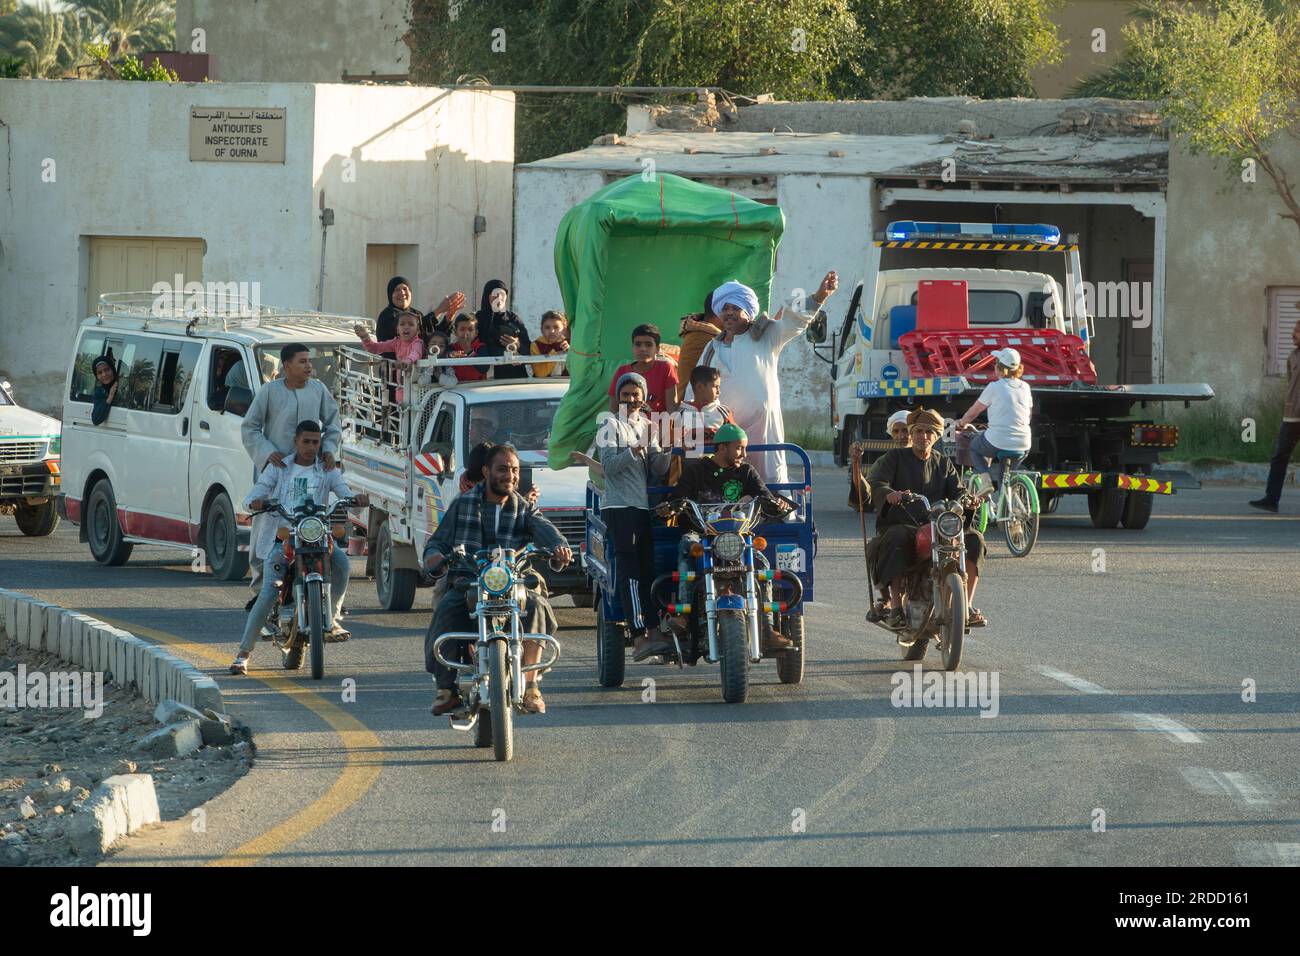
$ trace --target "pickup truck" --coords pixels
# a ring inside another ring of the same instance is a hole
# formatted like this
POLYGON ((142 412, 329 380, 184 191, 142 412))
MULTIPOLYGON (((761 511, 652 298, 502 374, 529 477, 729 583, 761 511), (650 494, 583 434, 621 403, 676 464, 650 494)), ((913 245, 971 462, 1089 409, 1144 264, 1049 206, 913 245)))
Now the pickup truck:
POLYGON ((60 459, 61 447, 61 426, 58 420, 21 407, 14 399, 9 382, 0 383, 0 514, 13 514, 20 531, 27 536, 49 536, 58 525, 57 500, 61 487, 60 459))
MULTIPOLYGON (((457 383, 446 374, 458 364, 485 368, 508 363, 528 364, 557 357, 507 357, 488 359, 423 359, 408 371, 399 371, 393 362, 350 347, 342 349, 336 384, 343 435, 341 457, 350 487, 371 497, 369 507, 354 515, 353 524, 365 535, 366 575, 374 577, 380 606, 389 611, 410 610, 417 588, 427 583, 419 565, 423 548, 459 491, 468 451, 478 442, 512 443, 519 452, 522 488, 532 481, 540 489, 539 507, 569 542, 576 556, 584 550, 587 468, 576 467, 551 472, 545 463, 553 417, 568 386, 568 379, 509 379, 457 383)), ((569 593, 579 607, 592 607, 593 593, 581 561, 575 561, 563 572, 540 568, 552 595, 569 593)))
POLYGON ((1083 289, 1077 237, 1065 237, 1052 225, 924 223, 894 222, 874 242, 863 282, 856 289, 840 328, 825 342, 825 331, 810 333, 819 356, 831 364, 835 462, 844 464, 854 441, 862 446, 864 467, 891 446, 884 424, 892 412, 921 404, 936 408, 950 424, 944 443, 953 442, 951 428, 995 376, 991 351, 1009 346, 1020 352, 1034 397, 1033 444, 1024 467, 1039 472, 1041 510, 1051 514, 1064 494, 1087 494, 1091 520, 1095 527, 1141 529, 1148 523, 1155 494, 1173 494, 1172 482, 1153 476, 1160 450, 1177 446, 1178 427, 1133 415, 1153 403, 1206 401, 1214 396, 1209 384, 1099 385, 1088 351, 1094 332, 1083 289), (882 247, 998 254, 1060 252, 1065 258, 1065 289, 1048 273, 988 268, 941 268, 879 269, 882 247))

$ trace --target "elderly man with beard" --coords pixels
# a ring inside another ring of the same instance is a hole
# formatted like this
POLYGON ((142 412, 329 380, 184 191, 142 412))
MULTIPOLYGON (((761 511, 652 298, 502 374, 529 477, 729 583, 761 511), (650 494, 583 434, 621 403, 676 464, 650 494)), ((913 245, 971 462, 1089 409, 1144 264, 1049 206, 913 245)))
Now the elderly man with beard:
MULTIPOLYGON (((711 298, 711 306, 722 322, 723 332, 706 347, 698 365, 718 368, 721 376, 721 398, 731 410, 736 422, 755 444, 776 444, 784 441, 784 426, 781 405, 778 364, 781 351, 805 330, 828 298, 838 287, 837 273, 830 271, 810 298, 818 308, 811 314, 796 310, 793 296, 772 319, 761 313, 757 296, 751 288, 734 280, 717 287, 711 298)), ((784 453, 768 453, 758 456, 754 464, 761 477, 772 484, 788 482, 784 453)))
MULTIPOLYGON (((518 455, 511 445, 497 445, 487 454, 482 472, 485 479, 451 502, 440 524, 425 546, 423 557, 425 569, 439 575, 458 544, 471 556, 484 547, 519 550, 531 542, 542 548, 551 550, 563 566, 572 561, 572 552, 564 538, 535 505, 517 492, 520 470, 518 455)), ((449 586, 438 604, 424 640, 426 670, 434 675, 438 695, 430 711, 435 717, 456 711, 464 705, 457 687, 457 671, 438 662, 433 653, 434 641, 447 632, 474 632, 477 628, 469 613, 475 595, 449 586)), ((529 589, 521 623, 525 632, 554 634, 558 627, 552 608, 541 590, 529 589)), ((538 672, 529 673, 522 703, 528 713, 545 713, 545 703, 537 686, 538 672)), ((445 657, 466 662, 469 648, 467 641, 448 642, 445 657)), ((524 642, 523 664, 538 663, 542 650, 536 642, 524 642)))
MULTIPOLYGON (((904 493, 910 492, 924 496, 933 503, 940 499, 955 499, 965 491, 954 463, 933 449, 944 428, 944 418, 935 411, 918 408, 907 417, 911 445, 886 452, 873 464, 867 479, 877 511, 877 536, 870 542, 869 551, 873 579, 880 584, 889 583, 890 611, 885 623, 896 630, 906 624, 902 601, 905 572, 914 562, 916 515, 910 516, 902 503, 904 493)), ((977 531, 966 530, 968 623, 973 627, 986 625, 987 619, 972 605, 980 570, 980 563, 986 551, 983 538, 977 531)))

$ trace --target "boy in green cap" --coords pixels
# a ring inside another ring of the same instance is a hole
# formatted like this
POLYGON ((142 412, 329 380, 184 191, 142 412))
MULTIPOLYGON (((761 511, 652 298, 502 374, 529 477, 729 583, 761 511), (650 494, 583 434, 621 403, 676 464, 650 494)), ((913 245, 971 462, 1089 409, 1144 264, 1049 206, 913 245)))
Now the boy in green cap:
MULTIPOLYGON (((715 449, 713 455, 689 461, 685 466, 680 479, 665 502, 658 506, 657 513, 666 517, 672 510, 672 503, 687 498, 700 504, 734 503, 757 499, 762 512, 769 517, 780 520, 795 506, 768 489, 754 467, 746 461, 748 436, 738 425, 727 423, 719 427, 714 437, 715 449)), ((680 603, 689 603, 692 587, 687 581, 687 573, 693 569, 692 546, 701 540, 699 533, 688 531, 682 536, 679 546, 679 576, 678 599, 680 603)), ((764 652, 789 649, 795 645, 772 628, 768 616, 763 614, 760 621, 764 652)), ((665 623, 680 632, 685 630, 686 618, 668 617, 665 623)), ((770 584, 764 581, 762 601, 769 601, 770 584)))

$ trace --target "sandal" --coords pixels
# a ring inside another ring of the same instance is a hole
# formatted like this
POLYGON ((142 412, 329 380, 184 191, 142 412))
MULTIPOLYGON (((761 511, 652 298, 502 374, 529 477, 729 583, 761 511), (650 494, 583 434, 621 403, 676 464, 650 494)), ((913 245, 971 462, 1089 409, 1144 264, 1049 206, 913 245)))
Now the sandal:
POLYGON ((968 627, 982 627, 987 626, 988 620, 977 607, 969 607, 967 617, 967 623, 968 627))
POLYGON ((527 686, 522 697, 522 705, 525 712, 532 714, 545 714, 546 708, 545 702, 535 682, 527 686))
POLYGON ((345 642, 350 639, 351 635, 349 631, 336 624, 323 634, 323 640, 327 643, 340 643, 345 642))
POLYGON ((238 655, 229 668, 229 672, 233 675, 247 675, 247 667, 248 655, 238 655))

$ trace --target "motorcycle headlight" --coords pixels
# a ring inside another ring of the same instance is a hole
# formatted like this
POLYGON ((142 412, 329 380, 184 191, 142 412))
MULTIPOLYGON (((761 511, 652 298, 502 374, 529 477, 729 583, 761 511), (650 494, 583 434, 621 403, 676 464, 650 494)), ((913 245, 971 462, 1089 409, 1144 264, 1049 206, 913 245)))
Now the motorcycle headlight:
POLYGON ((319 542, 326 534, 326 525, 321 519, 314 517, 309 517, 302 520, 297 527, 297 536, 303 542, 313 544, 319 542))
POLYGON ((513 577, 510 571, 504 566, 497 564, 489 567, 484 571, 481 578, 483 586, 489 593, 500 594, 506 591, 513 582, 513 577))
POLYGON ((945 538, 953 538, 959 536, 961 532, 961 518, 955 513, 950 511, 946 511, 939 515, 936 521, 936 525, 940 535, 945 538))
POLYGON ((713 550, 717 557, 724 561, 738 561, 743 553, 744 542, 740 534, 730 533, 725 533, 717 536, 713 542, 713 550))

